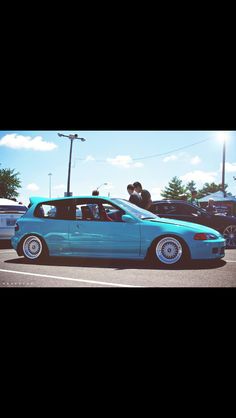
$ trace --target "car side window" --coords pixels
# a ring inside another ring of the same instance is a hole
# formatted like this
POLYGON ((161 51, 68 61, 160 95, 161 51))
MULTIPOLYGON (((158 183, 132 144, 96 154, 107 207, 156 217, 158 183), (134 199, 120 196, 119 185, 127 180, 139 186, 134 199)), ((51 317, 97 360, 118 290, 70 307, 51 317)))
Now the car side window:
POLYGON ((160 213, 161 215, 162 211, 162 206, 157 204, 153 204, 151 208, 151 210, 154 214, 158 214, 160 213))
POLYGON ((177 213, 177 209, 175 204, 165 204, 161 205, 161 210, 159 210, 159 213, 168 214, 175 214, 177 213))
POLYGON ((87 221, 93 221, 100 220, 99 213, 99 209, 98 204, 90 204, 84 203, 82 204, 77 204, 75 208, 75 212, 76 214, 75 218, 78 222, 78 220, 87 221))
POLYGON ((201 215, 201 213, 198 209, 193 207, 194 206, 188 205, 190 206, 186 205, 184 205, 180 206, 179 204, 179 214, 180 214, 186 215, 193 216, 197 217, 201 215))
POLYGON ((75 219, 78 221, 94 221, 99 222, 97 221, 104 222, 122 222, 122 216, 125 212, 112 205, 105 202, 99 201, 94 201, 89 199, 87 200, 82 200, 81 202, 77 201, 75 207, 76 215, 75 219))
POLYGON ((58 204, 50 204, 44 203, 46 204, 41 204, 37 206, 35 211, 34 214, 36 217, 49 219, 53 219, 58 220, 58 219, 62 220, 66 219, 66 220, 71 218, 71 209, 68 205, 58 204))
POLYGON ((118 208, 110 204, 104 203, 102 203, 100 207, 102 218, 103 216, 103 220, 107 221, 118 222, 123 222, 122 219, 122 215, 126 214, 124 213, 126 212, 121 209, 118 209, 118 208))

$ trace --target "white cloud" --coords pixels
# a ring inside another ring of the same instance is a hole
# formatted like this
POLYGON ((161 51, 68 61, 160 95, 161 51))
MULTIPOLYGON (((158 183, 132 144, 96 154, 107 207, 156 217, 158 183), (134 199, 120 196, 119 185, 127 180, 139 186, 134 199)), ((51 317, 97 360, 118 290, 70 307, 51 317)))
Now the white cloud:
POLYGON ((179 158, 175 155, 170 155, 172 156, 165 157, 163 160, 163 162, 173 161, 178 159, 179 158))
POLYGON ((200 186, 207 182, 210 183, 215 182, 216 178, 218 174, 217 172, 208 172, 197 170, 196 171, 190 172, 182 176, 180 176, 180 179, 185 182, 188 182, 192 180, 196 182, 196 184, 200 186))
POLYGON ((190 158, 189 154, 186 153, 186 152, 182 152, 177 155, 173 155, 175 154, 166 157, 162 160, 164 163, 172 161, 180 160, 184 162, 189 162, 194 165, 196 165, 200 163, 201 161, 201 159, 197 156, 190 158))
POLYGON ((53 187, 54 190, 62 190, 60 189, 65 190, 66 188, 66 186, 64 184, 60 184, 53 187))
POLYGON ((95 159, 92 155, 88 155, 83 162, 85 163, 90 161, 94 161, 95 159))
MULTIPOLYGON (((226 162, 225 165, 225 172, 236 172, 236 163, 230 163, 226 162)), ((220 166, 220 171, 222 171, 222 162, 220 166)))
POLYGON ((200 160, 199 156, 196 156, 192 158, 191 157, 190 162, 192 165, 196 165, 200 163, 201 162, 201 158, 200 160))
POLYGON ((26 188, 26 189, 31 191, 35 191, 39 190, 39 188, 37 184, 33 183, 29 184, 28 184, 26 188))
POLYGON ((134 162, 132 158, 128 155, 118 155, 114 158, 107 158, 106 160, 109 164, 114 165, 119 167, 128 168, 134 167, 137 168, 143 167, 143 163, 138 162, 134 162))
POLYGON ((57 145, 51 142, 47 142, 40 136, 33 137, 20 135, 19 135, 15 133, 13 134, 8 134, 4 136, 4 137, 0 139, 0 146, 3 146, 14 149, 30 149, 36 151, 50 151, 58 147, 57 146, 57 145))

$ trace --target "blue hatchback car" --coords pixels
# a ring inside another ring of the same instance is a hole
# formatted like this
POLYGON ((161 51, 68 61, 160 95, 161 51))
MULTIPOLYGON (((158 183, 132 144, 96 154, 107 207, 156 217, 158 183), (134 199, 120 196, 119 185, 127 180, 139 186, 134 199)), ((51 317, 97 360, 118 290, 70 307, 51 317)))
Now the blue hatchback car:
POLYGON ((189 259, 219 259, 224 257, 225 240, 220 233, 213 229, 197 224, 176 220, 161 218, 124 200, 116 198, 108 198, 97 196, 87 196, 82 197, 69 197, 56 199, 36 198, 31 198, 31 206, 23 217, 18 220, 15 229, 15 234, 11 241, 13 247, 17 252, 19 256, 25 256, 28 260, 35 261, 47 256, 66 256, 100 258, 149 260, 158 264, 175 265, 189 259))

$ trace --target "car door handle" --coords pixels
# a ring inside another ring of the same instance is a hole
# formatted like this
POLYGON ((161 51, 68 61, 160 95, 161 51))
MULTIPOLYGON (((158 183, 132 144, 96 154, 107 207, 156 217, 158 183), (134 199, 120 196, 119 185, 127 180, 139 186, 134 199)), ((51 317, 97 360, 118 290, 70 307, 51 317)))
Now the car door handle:
POLYGON ((78 223, 76 226, 79 230, 80 226, 78 223))

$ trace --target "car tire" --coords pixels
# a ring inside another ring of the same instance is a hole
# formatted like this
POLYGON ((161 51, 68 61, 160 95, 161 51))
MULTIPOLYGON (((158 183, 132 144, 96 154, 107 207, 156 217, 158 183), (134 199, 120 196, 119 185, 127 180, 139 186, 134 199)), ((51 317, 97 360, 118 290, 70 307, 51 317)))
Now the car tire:
POLYGON ((236 248, 236 225, 229 225, 224 229, 223 234, 224 239, 225 237, 226 243, 226 247, 229 248, 236 248))
POLYGON ((36 235, 29 235, 23 240, 22 245, 22 250, 24 257, 28 260, 32 262, 37 261, 39 261, 48 256, 48 251, 47 247, 45 243, 41 238, 36 235))
POLYGON ((151 248, 149 260, 155 264, 165 266, 175 266, 180 265, 190 259, 190 253, 186 243, 178 237, 174 236, 163 236, 154 242, 151 248))

